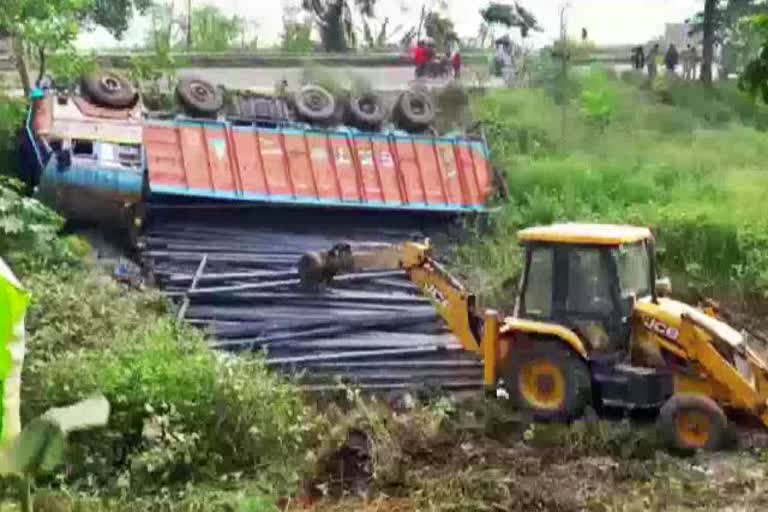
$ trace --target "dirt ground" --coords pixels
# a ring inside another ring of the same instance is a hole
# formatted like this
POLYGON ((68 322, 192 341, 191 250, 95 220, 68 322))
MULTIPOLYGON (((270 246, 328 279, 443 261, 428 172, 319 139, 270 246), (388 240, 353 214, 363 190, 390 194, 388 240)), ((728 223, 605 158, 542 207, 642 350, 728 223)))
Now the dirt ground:
MULTIPOLYGON (((625 512, 638 511, 749 511, 768 510, 768 435, 761 433, 740 432, 739 446, 727 451, 676 457, 658 448, 652 425, 613 421, 578 422, 571 426, 529 425, 519 419, 500 418, 495 411, 492 418, 475 416, 471 427, 466 418, 452 417, 430 434, 389 427, 396 440, 378 448, 375 434, 371 434, 370 453, 362 454, 368 465, 346 459, 344 464, 336 465, 319 486, 326 494, 284 503, 282 511, 367 512, 508 511, 512 512, 555 511, 625 512), (376 469, 377 450, 383 448, 390 456, 386 461, 399 460, 399 472, 388 467, 383 479, 376 469), (345 473, 349 485, 328 486, 328 481, 343 482, 345 473)), ((421 422, 407 419, 407 414, 394 419, 400 425, 421 422)))

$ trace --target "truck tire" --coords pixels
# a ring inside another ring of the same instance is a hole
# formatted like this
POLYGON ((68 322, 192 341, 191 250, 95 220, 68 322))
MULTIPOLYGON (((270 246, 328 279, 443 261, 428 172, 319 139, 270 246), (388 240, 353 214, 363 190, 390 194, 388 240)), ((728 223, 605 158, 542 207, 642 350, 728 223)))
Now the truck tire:
POLYGON ((318 85, 306 85, 295 95, 294 102, 295 108, 299 117, 308 122, 322 124, 327 124, 331 122, 335 119, 337 112, 337 100, 333 94, 323 87, 318 85))
POLYGON ((349 105, 349 123, 357 128, 376 131, 384 122, 387 116, 383 101, 380 96, 372 92, 369 92, 358 95, 353 95, 350 100, 349 105))
POLYGON ((715 401, 703 394, 674 394, 661 409, 657 424, 660 436, 668 448, 674 451, 689 454, 698 450, 716 450, 722 447, 727 436, 728 423, 726 415, 715 401))
POLYGON ((120 109, 133 107, 138 100, 138 94, 135 88, 127 78, 118 72, 113 70, 101 70, 83 76, 81 80, 81 90, 84 96, 86 96, 94 103, 100 106, 110 108, 120 109))
POLYGON ((414 90, 409 90, 401 94, 396 103, 394 111, 394 120, 398 127, 407 131, 423 131, 427 129, 435 119, 435 109, 431 97, 425 92, 414 90))
POLYGON ((176 86, 176 96, 186 112, 191 115, 210 116, 215 116, 222 108, 224 104, 224 100, 222 90, 205 80, 194 77, 186 77, 180 79, 176 86))
POLYGON ((581 416, 591 397, 591 378, 586 362, 577 354, 556 340, 536 340, 531 345, 518 349, 513 349, 509 356, 510 365, 503 375, 510 399, 515 406, 531 413, 537 421, 570 421, 581 416))

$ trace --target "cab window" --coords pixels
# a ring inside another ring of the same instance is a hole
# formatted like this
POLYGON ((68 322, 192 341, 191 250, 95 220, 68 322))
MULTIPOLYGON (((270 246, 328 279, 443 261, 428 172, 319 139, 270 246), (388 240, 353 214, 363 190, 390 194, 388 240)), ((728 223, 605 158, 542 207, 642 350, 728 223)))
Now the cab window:
POLYGON ((546 318, 552 317, 553 281, 554 252, 552 248, 543 247, 530 249, 529 263, 526 282, 526 288, 523 299, 524 303, 524 314, 531 316, 546 318))
POLYGON ((566 301, 566 309, 568 313, 599 314, 610 314, 613 309, 613 302, 611 294, 611 276, 608 253, 601 250, 584 248, 586 249, 571 249, 568 254, 568 285, 566 301))
POLYGON ((628 297, 633 294, 636 298, 646 297, 651 294, 651 275, 649 254, 645 242, 620 247, 614 251, 619 277, 622 297, 628 297))

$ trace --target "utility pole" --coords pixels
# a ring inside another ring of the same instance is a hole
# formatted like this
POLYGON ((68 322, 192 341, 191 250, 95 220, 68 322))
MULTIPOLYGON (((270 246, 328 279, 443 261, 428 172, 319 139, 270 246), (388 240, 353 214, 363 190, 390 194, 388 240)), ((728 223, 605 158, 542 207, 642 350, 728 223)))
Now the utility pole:
POLYGON ((416 38, 416 42, 418 45, 418 41, 421 40, 421 33, 423 25, 425 20, 426 12, 426 6, 424 3, 422 6, 419 24, 418 27, 416 38))
POLYGON ((187 50, 191 52, 192 44, 192 0, 187 0, 187 50))
POLYGON ((568 70, 570 55, 568 47, 567 28, 567 10, 570 6, 570 2, 566 1, 561 5, 560 14, 560 41, 561 47, 560 51, 561 67, 561 110, 561 135, 563 147, 565 145, 567 128, 568 87, 568 70))

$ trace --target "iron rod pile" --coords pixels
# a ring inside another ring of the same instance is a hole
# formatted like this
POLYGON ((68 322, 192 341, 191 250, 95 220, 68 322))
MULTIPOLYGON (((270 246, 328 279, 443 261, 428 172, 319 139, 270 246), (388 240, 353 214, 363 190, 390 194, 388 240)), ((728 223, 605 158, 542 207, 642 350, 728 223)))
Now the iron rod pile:
POLYGON ((327 250, 341 241, 368 246, 400 242, 417 237, 440 235, 446 229, 446 219, 421 219, 401 214, 279 209, 171 208, 156 205, 152 210, 140 245, 143 264, 163 291, 179 305, 179 316, 210 333, 212 349, 234 353, 264 351, 270 366, 289 375, 299 376, 308 389, 321 390, 332 389, 341 382, 377 391, 436 386, 445 389, 475 389, 481 387, 481 363, 473 356, 463 351, 428 302, 401 272, 383 269, 336 277, 331 285, 317 291, 302 288, 295 265, 304 252, 327 250))

